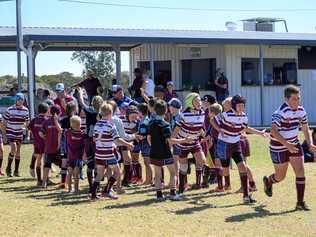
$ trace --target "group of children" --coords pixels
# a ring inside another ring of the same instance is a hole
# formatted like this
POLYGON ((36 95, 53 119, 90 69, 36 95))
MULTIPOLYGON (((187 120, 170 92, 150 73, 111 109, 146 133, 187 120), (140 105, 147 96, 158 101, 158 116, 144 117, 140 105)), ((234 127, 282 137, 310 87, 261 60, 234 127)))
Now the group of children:
MULTIPOLYGON (((61 117, 61 107, 57 105, 39 104, 37 116, 29 122, 28 109, 23 106, 24 95, 18 93, 16 103, 7 110, 2 119, 2 133, 8 140, 11 147, 6 172, 8 176, 12 176, 11 164, 15 158, 15 166, 14 175, 19 177, 20 149, 22 138, 22 128, 24 124, 32 133, 34 148, 31 166, 31 175, 37 178, 37 185, 46 188, 51 182, 48 177, 53 164, 59 166, 61 179, 60 188, 68 188, 69 192, 79 193, 79 177, 85 164, 87 168, 87 176, 90 196, 93 201, 102 198, 118 199, 117 195, 125 193, 125 187, 130 187, 136 185, 155 185, 157 201, 165 200, 163 190, 168 187, 170 191, 170 200, 181 200, 185 192, 189 189, 209 188, 209 184, 217 183, 217 187, 210 192, 225 192, 231 190, 230 177, 230 163, 233 159, 238 169, 241 187, 238 191, 243 194, 243 203, 248 204, 256 202, 251 193, 257 190, 251 169, 246 162, 246 158, 250 156, 250 148, 246 133, 250 133, 268 138, 270 134, 255 129, 248 126, 248 119, 245 110, 246 99, 239 95, 225 99, 222 104, 218 104, 213 96, 207 95, 201 98, 199 94, 193 92, 187 95, 183 106, 179 99, 171 97, 167 103, 161 95, 154 98, 144 96, 146 103, 117 103, 113 100, 103 100, 101 96, 96 96, 92 99, 91 104, 84 102, 82 89, 78 88, 78 104, 71 102, 65 104, 65 114, 61 117), (196 181, 194 185, 190 186, 187 177, 191 172, 192 163, 195 164, 196 181), (164 167, 168 170, 170 179, 167 183, 165 180, 164 167), (142 157, 145 170, 145 176, 144 180, 140 158, 142 157), (100 184, 103 180, 107 180, 106 185, 100 189, 100 184)), ((309 148, 312 143, 307 139, 305 145, 309 160, 314 159, 314 153, 309 148)), ((3 175, 1 168, 3 153, 3 143, 0 141, 0 175, 3 175)), ((266 194, 273 185, 264 178, 266 194)))

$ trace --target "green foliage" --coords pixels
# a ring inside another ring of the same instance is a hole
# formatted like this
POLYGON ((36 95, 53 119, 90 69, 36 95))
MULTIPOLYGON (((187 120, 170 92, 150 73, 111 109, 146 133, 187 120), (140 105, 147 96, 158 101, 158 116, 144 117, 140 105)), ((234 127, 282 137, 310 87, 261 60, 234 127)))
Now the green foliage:
POLYGON ((71 60, 76 61, 77 61, 84 66, 83 74, 85 74, 89 70, 93 72, 95 76, 99 79, 104 88, 108 89, 111 85, 111 82, 113 78, 114 66, 114 54, 113 52, 103 51, 77 51, 72 54, 72 56, 71 60))

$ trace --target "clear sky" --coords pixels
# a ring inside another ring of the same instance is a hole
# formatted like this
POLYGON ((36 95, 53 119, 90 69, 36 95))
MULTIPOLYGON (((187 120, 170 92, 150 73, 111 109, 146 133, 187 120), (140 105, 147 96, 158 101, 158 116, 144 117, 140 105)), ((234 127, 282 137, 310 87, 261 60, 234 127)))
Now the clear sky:
MULTIPOLYGON (((183 11, 133 8, 115 7, 62 2, 57 0, 22 0, 22 22, 24 26, 89 27, 120 28, 149 28, 172 29, 194 29, 225 30, 224 25, 226 21, 235 21, 238 25, 240 31, 242 27, 240 20, 252 17, 281 17, 286 19, 290 32, 312 32, 316 33, 316 11, 296 12, 286 12, 282 11, 272 12, 221 12, 183 11)), ((126 4, 148 5, 169 7, 227 9, 316 9, 316 0, 252 0, 224 0, 220 1, 202 0, 189 1, 187 0, 162 0, 158 1, 142 0, 137 0, 133 1, 129 0, 92 0, 99 2, 126 4)), ((38 75, 49 74, 55 74, 64 71, 68 71, 77 75, 81 74, 82 68, 79 64, 70 60, 71 52, 40 52, 37 58, 37 65, 36 71, 38 75)), ((15 26, 15 1, 9 2, 0 2, 0 26, 15 26)), ((11 74, 16 76, 16 53, 0 52, 0 75, 11 74)), ((128 53, 122 54, 122 70, 129 70, 128 53)), ((26 75, 25 58, 23 54, 23 66, 22 70, 26 75)), ((282 24, 275 29, 278 31, 285 31, 282 24)))

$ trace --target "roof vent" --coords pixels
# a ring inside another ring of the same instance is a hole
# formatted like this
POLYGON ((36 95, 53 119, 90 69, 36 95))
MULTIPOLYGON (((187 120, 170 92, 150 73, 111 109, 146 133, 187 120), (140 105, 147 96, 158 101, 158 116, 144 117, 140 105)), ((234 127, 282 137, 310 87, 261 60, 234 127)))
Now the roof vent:
POLYGON ((275 23, 278 22, 282 22, 284 23, 286 32, 288 32, 287 25, 285 20, 280 18, 253 18, 249 19, 242 20, 243 22, 243 30, 246 31, 255 31, 274 32, 275 30, 275 23))
POLYGON ((225 23, 225 28, 226 26, 227 31, 236 31, 237 29, 237 24, 235 22, 229 21, 225 23))

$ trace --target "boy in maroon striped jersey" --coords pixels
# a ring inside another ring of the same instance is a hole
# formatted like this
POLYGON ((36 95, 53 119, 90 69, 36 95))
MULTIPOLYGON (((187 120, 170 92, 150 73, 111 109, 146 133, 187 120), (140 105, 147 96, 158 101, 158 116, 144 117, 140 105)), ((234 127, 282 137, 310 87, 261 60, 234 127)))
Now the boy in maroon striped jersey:
POLYGON ((83 144, 84 144, 84 133, 81 129, 81 118, 78 116, 72 116, 70 119, 70 128, 65 133, 66 145, 67 157, 68 173, 67 178, 68 192, 72 192, 79 193, 79 181, 80 169, 83 165, 83 156, 86 160, 86 156, 83 144), (74 190, 72 190, 72 179, 74 176, 74 190))
MULTIPOLYGON (((16 101, 15 105, 9 107, 3 116, 6 135, 7 140, 10 145, 10 151, 8 159, 8 165, 7 163, 6 173, 8 177, 13 177, 11 167, 14 157, 15 159, 15 165, 14 176, 20 177, 19 171, 20 157, 20 150, 23 137, 23 127, 25 124, 28 128, 29 118, 29 110, 23 105, 25 99, 23 93, 16 93, 16 101)), ((27 140, 29 140, 28 130, 27 132, 27 140)))
POLYGON ((291 85, 284 88, 284 94, 285 102, 272 114, 272 127, 270 139, 270 153, 275 172, 268 177, 264 176, 263 181, 266 195, 270 197, 272 196, 272 185, 280 182, 285 178, 289 163, 290 163, 294 171, 296 178, 296 183, 297 199, 296 210, 301 210, 308 211, 311 209, 304 203, 305 181, 304 162, 303 151, 298 138, 299 128, 301 127, 303 133, 308 147, 311 152, 316 152, 316 147, 313 143, 309 129, 306 110, 300 105, 300 89, 291 85))
POLYGON ((1 114, 0 115, 0 176, 4 176, 4 173, 2 171, 3 153, 4 149, 3 144, 3 135, 4 131, 3 122, 3 118, 1 114))
POLYGON ((215 117, 213 124, 212 122, 213 127, 219 131, 218 139, 216 149, 217 155, 221 161, 222 167, 229 167, 232 158, 237 165, 239 171, 242 189, 243 189, 243 200, 244 204, 250 204, 256 202, 249 193, 248 184, 248 180, 247 167, 244 161, 243 155, 241 150, 240 137, 243 132, 247 132, 259 135, 266 137, 268 135, 263 131, 259 131, 255 129, 248 126, 248 119, 245 113, 245 107, 246 99, 239 95, 237 95, 232 98, 232 109, 226 112, 224 112, 215 117))
POLYGON ((180 165, 179 170, 179 193, 182 194, 185 189, 185 181, 187 176, 188 170, 188 156, 191 152, 195 159, 196 167, 196 183, 195 187, 200 188, 202 184, 202 169, 205 163, 205 156, 202 150, 200 143, 200 138, 204 131, 204 124, 205 114, 201 107, 202 107, 202 103, 199 94, 195 93, 191 93, 185 98, 186 104, 186 108, 182 114, 182 119, 176 123, 176 126, 173 132, 173 137, 178 138, 182 138, 191 137, 193 142, 181 144, 176 144, 180 149, 179 161, 180 165))
MULTIPOLYGON (((36 165, 37 185, 40 186, 42 185, 42 178, 41 174, 42 166, 41 168, 43 155, 44 153, 45 141, 40 137, 39 132, 42 130, 44 121, 47 119, 47 116, 49 108, 47 104, 46 103, 42 103, 38 105, 38 111, 39 115, 33 119, 31 121, 28 127, 32 133, 33 137, 33 143, 34 149, 33 156, 35 157, 36 165)), ((34 165, 35 167, 35 163, 34 161, 34 165)), ((34 173, 34 169, 33 167, 33 171, 34 173)))
POLYGON ((108 182, 102 192, 103 196, 112 199, 118 199, 112 192, 112 187, 113 185, 121 174, 117 159, 114 154, 114 148, 115 144, 125 146, 129 149, 133 149, 133 144, 125 141, 119 137, 115 126, 111 122, 113 114, 112 107, 109 103, 104 102, 102 106, 100 111, 102 118, 96 124, 94 128, 94 138, 96 146, 95 159, 95 163, 97 167, 97 175, 94 181, 91 193, 91 199, 94 200, 98 199, 97 190, 101 180, 104 176, 104 174, 106 167, 109 167, 112 173, 114 174, 109 177, 108 182))

